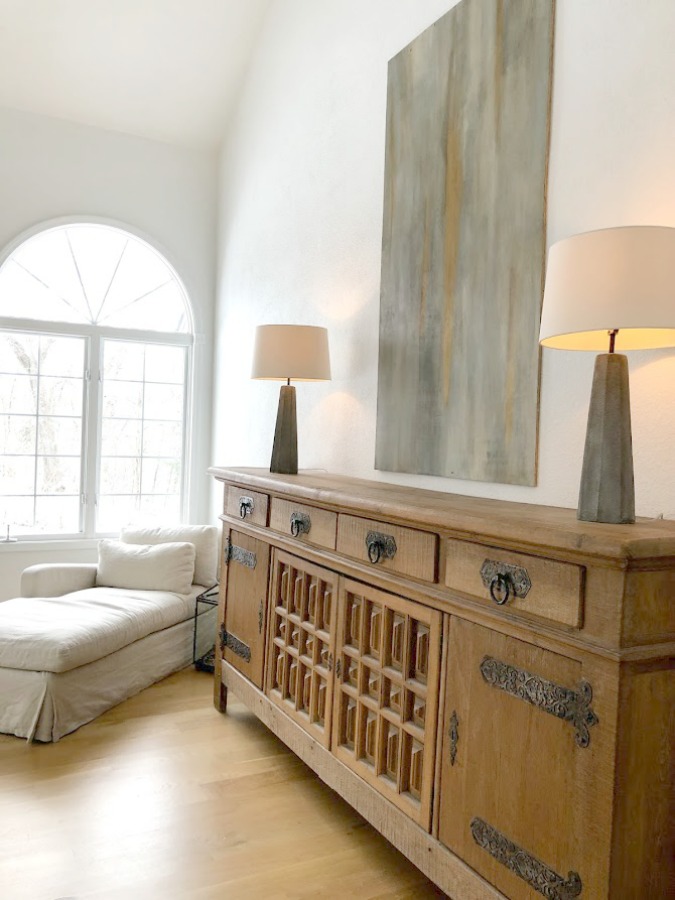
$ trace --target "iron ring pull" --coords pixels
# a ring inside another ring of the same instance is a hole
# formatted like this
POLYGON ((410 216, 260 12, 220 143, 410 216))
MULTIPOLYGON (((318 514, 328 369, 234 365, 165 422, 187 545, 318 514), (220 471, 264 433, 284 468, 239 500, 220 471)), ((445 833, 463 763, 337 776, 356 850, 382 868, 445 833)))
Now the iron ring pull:
POLYGON ((502 573, 495 574, 490 583, 489 592, 492 599, 497 605, 503 605, 507 603, 512 593, 515 593, 513 583, 508 574, 502 573))
POLYGON ((254 507, 254 503, 252 498, 248 497, 242 496, 239 503, 239 514, 241 519, 245 519, 247 515, 251 515, 253 511, 254 507))
POLYGON ((297 512, 293 512, 290 516, 290 532, 292 536, 297 538, 301 534, 308 534, 311 528, 311 520, 309 516, 303 513, 297 512))
POLYGON ((368 543, 368 556, 371 563, 376 565, 380 560, 384 549, 383 542, 379 540, 374 540, 368 543))

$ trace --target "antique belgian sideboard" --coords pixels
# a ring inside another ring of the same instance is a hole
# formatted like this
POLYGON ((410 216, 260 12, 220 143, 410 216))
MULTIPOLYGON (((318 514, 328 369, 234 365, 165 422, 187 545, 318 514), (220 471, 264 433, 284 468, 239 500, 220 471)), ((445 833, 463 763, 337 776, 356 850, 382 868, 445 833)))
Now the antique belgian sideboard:
POLYGON ((628 526, 579 523, 571 510, 471 498, 319 473, 273 475, 263 469, 210 469, 224 487, 223 548, 215 674, 215 703, 224 712, 229 689, 312 768, 454 900, 536 899, 655 900, 668 897, 675 883, 673 820, 675 672, 675 521, 647 520, 628 526))

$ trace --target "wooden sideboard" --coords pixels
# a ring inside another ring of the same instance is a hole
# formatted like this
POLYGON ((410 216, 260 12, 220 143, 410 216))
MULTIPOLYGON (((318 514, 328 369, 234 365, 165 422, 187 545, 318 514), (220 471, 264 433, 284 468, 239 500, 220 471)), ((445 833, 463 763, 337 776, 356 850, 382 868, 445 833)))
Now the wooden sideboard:
POLYGON ((215 704, 223 712, 231 689, 269 728, 454 900, 536 899, 651 900, 674 896, 673 804, 675 677, 675 522, 647 519, 629 526, 580 523, 569 510, 472 498, 313 472, 286 477, 258 469, 209 469, 224 487, 219 649, 216 653, 215 704))

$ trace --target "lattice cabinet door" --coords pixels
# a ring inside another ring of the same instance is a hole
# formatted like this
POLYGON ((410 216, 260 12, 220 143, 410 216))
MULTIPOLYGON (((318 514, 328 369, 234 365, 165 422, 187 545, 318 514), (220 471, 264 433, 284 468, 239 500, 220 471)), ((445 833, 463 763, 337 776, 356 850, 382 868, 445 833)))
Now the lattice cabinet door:
POLYGON ((275 549, 273 556, 273 569, 270 608, 269 657, 267 688, 268 696, 327 749, 330 745, 330 728, 333 688, 334 645, 338 576, 332 572, 275 549))
POLYGON ((333 753, 425 829, 430 829, 438 699, 441 621, 441 613, 413 602, 346 579, 341 579, 338 609, 336 684, 333 736, 333 753))

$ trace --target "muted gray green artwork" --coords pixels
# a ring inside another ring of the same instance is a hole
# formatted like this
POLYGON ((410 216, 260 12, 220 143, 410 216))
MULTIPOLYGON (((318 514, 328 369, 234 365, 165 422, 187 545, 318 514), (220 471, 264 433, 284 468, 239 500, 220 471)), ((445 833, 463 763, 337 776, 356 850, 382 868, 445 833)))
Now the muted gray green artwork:
POLYGON ((554 0, 463 0, 389 62, 388 84, 376 456, 377 469, 527 485, 536 483, 539 359, 538 334, 545 260, 545 207, 554 15, 554 0))

